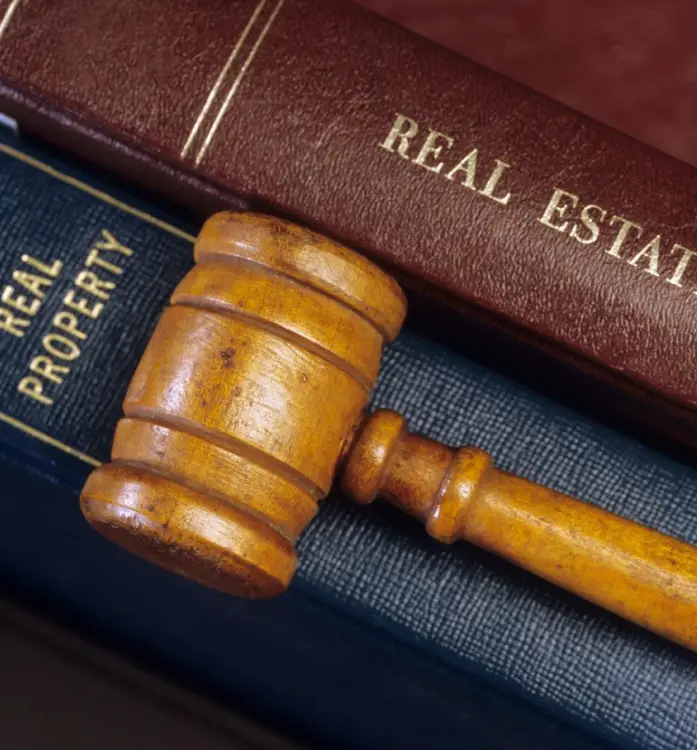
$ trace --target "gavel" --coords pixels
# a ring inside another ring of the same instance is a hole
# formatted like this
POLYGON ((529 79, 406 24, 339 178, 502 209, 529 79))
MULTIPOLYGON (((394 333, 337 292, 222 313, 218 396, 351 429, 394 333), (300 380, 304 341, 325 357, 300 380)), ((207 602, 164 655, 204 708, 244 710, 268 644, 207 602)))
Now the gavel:
POLYGON ((380 497, 423 522, 429 534, 444 543, 467 540, 625 618, 689 648, 697 650, 697 550, 684 543, 593 506, 496 469, 487 453, 471 446, 454 449, 407 431, 404 417, 387 409, 365 414, 377 378, 383 345, 397 337, 407 312, 404 294, 392 278, 358 253, 300 226, 265 215, 223 212, 208 219, 195 244, 196 264, 174 291, 131 381, 113 443, 112 461, 91 473, 81 495, 81 509, 95 530, 134 553, 196 581, 228 593, 252 598, 277 596, 288 587, 296 567, 295 541, 316 513, 337 475, 340 488, 355 501, 366 504, 380 497))

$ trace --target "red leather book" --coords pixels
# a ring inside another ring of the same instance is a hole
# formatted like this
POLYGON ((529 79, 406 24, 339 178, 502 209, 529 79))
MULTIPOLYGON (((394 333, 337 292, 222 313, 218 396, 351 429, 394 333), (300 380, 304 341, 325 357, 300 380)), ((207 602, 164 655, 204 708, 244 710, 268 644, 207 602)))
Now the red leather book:
POLYGON ((61 3, 0 0, 0 110, 16 118, 22 127, 199 209, 250 206, 282 213, 357 247, 394 270, 407 285, 467 313, 489 321, 644 399, 648 410, 669 414, 676 435, 690 442, 697 413, 697 276, 696 173, 693 168, 342 0, 123 0, 67 0, 61 3))

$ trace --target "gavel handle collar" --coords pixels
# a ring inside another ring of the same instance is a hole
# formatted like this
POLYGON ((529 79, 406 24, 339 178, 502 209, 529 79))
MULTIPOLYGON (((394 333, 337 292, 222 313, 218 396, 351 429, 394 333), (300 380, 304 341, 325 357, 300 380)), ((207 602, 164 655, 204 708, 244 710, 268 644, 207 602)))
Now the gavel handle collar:
POLYGON ((395 412, 381 409, 365 419, 346 452, 340 479, 342 489, 358 503, 369 503, 379 496, 423 522, 429 534, 442 542, 467 541, 492 552, 529 571, 635 623, 691 649, 697 651, 697 550, 689 545, 588 504, 493 468, 490 456, 480 449, 466 447, 454 450, 436 442, 407 432, 404 418, 395 412))

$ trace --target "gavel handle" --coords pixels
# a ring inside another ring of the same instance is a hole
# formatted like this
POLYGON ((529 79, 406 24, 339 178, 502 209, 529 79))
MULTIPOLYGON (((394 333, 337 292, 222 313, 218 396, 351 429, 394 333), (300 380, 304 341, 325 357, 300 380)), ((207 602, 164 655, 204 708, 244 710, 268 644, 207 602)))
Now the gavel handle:
POLYGON ((492 552, 604 608, 692 650, 697 650, 697 548, 598 508, 493 468, 489 454, 475 448, 450 449, 436 442, 407 432, 404 417, 383 409, 366 418, 346 452, 341 478, 342 488, 358 502, 367 503, 380 496, 424 522, 430 535, 446 543, 464 539, 492 552))

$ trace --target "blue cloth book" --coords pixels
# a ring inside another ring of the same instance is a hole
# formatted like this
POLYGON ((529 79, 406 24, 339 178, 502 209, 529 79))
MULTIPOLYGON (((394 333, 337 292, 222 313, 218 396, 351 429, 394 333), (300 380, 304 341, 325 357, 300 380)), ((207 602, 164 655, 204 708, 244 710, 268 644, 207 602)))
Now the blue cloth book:
MULTIPOLYGON (((482 551, 466 545, 440 546, 416 523, 383 506, 356 507, 339 497, 329 497, 299 545, 300 568, 289 593, 273 601, 241 601, 203 588, 140 561, 95 535, 80 515, 77 496, 90 469, 106 460, 125 389, 159 314, 176 283, 192 265, 192 243, 198 227, 169 208, 38 143, 7 136, 0 141, 0 299, 14 305, 0 304, 0 577, 5 587, 45 606, 80 630, 223 701, 240 702, 256 715, 317 746, 344 748, 429 748, 459 745, 475 749, 526 750, 612 748, 679 750, 697 747, 697 656, 594 607, 482 551), (113 240, 132 251, 104 264, 92 249, 113 240)), ((695 470, 407 329, 387 352, 373 403, 403 411, 414 429, 449 444, 476 444, 491 452, 499 466, 697 545, 697 474, 695 470)))

